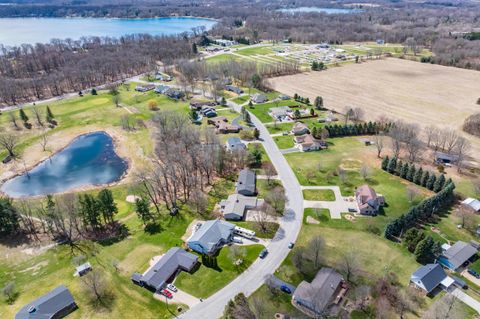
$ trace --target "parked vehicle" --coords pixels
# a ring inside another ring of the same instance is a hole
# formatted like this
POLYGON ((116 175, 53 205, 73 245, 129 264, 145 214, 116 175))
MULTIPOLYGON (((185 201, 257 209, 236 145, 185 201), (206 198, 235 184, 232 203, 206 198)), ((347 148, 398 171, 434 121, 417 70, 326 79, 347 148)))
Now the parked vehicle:
POLYGON ((480 279, 480 274, 476 272, 476 271, 472 269, 468 269, 468 273, 475 277, 476 278, 480 279))
POLYGON ((168 283, 167 288, 173 292, 177 292, 178 290, 175 285, 171 284, 169 284, 168 283))
POLYGON ((295 244, 292 242, 290 242, 288 246, 289 249, 292 249, 293 248, 295 244))
POLYGON ((284 285, 283 285, 280 287, 281 291, 282 291, 288 294, 291 294, 292 292, 291 290, 288 286, 284 285))
POLYGON ((239 244, 242 244, 243 242, 240 238, 236 237, 233 237, 232 242, 239 244))
POLYGON ((267 256, 268 252, 268 250, 266 249, 264 249, 260 252, 259 257, 259 258, 263 259, 267 256))
POLYGON ((173 296, 171 292, 165 289, 162 289, 160 292, 160 294, 168 298, 168 299, 172 299, 173 296))
POLYGON ((358 212, 357 211, 357 209, 353 208, 348 208, 348 211, 354 213, 358 212))

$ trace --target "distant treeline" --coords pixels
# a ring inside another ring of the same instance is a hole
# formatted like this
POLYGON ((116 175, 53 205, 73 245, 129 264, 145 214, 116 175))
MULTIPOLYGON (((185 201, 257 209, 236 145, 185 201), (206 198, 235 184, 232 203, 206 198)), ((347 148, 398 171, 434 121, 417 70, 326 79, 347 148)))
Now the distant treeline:
POLYGON ((325 128, 328 132, 330 137, 350 136, 363 135, 370 135, 377 134, 380 132, 388 132, 388 131, 392 124, 390 123, 382 124, 384 123, 371 122, 366 123, 360 123, 344 125, 340 125, 336 124, 332 125, 326 125, 325 128))

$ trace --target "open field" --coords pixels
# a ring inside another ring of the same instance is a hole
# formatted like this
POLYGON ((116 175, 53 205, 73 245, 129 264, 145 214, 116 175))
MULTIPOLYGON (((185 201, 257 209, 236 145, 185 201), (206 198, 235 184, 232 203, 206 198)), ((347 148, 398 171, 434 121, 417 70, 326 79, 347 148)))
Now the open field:
MULTIPOLYGON (((313 72, 270 79, 273 87, 280 92, 291 95, 295 93, 308 97, 312 100, 318 95, 322 95, 326 107, 342 112, 346 106, 357 106, 363 108, 368 119, 374 119, 381 115, 396 119, 401 119, 411 123, 417 123, 423 126, 433 124, 443 127, 451 127, 460 131, 465 118, 471 114, 480 110, 476 102, 479 97, 480 72, 390 58, 385 60, 381 60, 335 68, 322 72, 313 72)), ((480 153, 480 138, 468 136, 474 147, 474 155, 478 157, 480 153)))

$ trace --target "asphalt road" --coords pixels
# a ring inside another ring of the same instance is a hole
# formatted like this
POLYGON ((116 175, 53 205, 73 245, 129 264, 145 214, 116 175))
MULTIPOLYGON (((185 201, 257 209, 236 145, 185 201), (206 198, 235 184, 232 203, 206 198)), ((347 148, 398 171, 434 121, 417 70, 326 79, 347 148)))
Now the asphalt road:
MULTIPOLYGON (((257 259, 248 269, 226 286, 213 295, 193 307, 187 312, 181 315, 180 318, 205 319, 219 318, 223 313, 224 309, 228 302, 236 295, 241 292, 248 296, 256 290, 264 283, 265 279, 268 274, 273 274, 287 256, 289 252, 288 245, 291 242, 295 242, 301 228, 303 216, 303 194, 299 183, 295 175, 280 151, 264 126, 253 114, 250 113, 252 122, 260 130, 260 138, 263 139, 266 151, 278 173, 279 177, 283 183, 288 200, 285 214, 280 220, 280 226, 278 232, 268 246, 269 253, 265 259, 257 259)), ((240 106, 232 103, 228 104, 240 112, 240 106)))

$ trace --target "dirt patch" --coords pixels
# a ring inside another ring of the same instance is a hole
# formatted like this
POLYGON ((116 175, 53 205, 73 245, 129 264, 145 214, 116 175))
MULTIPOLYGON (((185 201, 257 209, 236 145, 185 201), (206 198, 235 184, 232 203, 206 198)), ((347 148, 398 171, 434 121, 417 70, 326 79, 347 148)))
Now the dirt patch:
POLYGON ((318 95, 322 95, 326 107, 340 112, 344 111, 345 106, 357 106, 363 109, 368 120, 374 120, 381 115, 396 119, 401 119, 411 123, 416 123, 422 126, 431 124, 455 129, 470 140, 473 146, 473 157, 479 158, 480 152, 480 138, 461 133, 461 127, 465 118, 478 111, 478 86, 480 82, 480 72, 450 67, 415 62, 392 58, 359 64, 353 64, 327 70, 323 72, 313 72, 275 78, 270 80, 274 89, 289 95, 297 94, 308 97, 312 100, 318 95))
POLYGON ((19 273, 31 272, 32 275, 36 274, 40 269, 48 265, 48 261, 42 261, 35 265, 24 269, 18 272, 21 272, 19 273))
POLYGON ((119 263, 119 268, 123 273, 130 274, 134 272, 142 272, 146 269, 150 267, 150 262, 153 256, 154 257, 162 254, 163 252, 162 248, 154 245, 146 244, 138 246, 133 250, 119 263))
POLYGON ((184 234, 181 238, 185 243, 188 239, 193 233, 195 228, 198 223, 202 223, 205 221, 201 220, 198 220, 196 219, 192 221, 187 228, 184 234))

